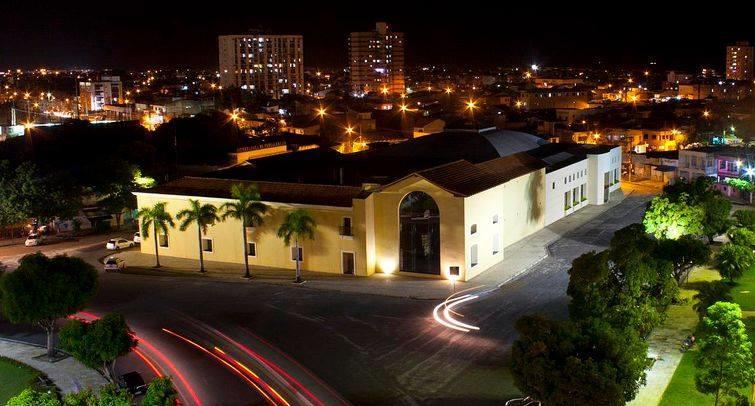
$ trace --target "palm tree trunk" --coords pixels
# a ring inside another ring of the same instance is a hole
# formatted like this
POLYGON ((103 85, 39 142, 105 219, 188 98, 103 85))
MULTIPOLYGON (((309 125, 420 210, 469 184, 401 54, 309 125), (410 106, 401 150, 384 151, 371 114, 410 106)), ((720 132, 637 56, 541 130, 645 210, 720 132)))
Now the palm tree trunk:
POLYGON ((243 251, 244 257, 245 273, 244 278, 252 278, 249 270, 248 255, 248 250, 247 233, 246 224, 244 220, 242 220, 243 240, 243 251))
POLYGON ((199 253, 200 273, 205 273, 203 259, 202 238, 201 227, 198 222, 197 227, 198 225, 198 243, 199 253))
POLYGON ((158 244, 158 239, 157 228, 156 224, 153 224, 153 228, 154 232, 153 234, 155 249, 156 264, 155 267, 158 268, 161 266, 159 261, 158 244))
POLYGON ((295 241, 296 263, 296 276, 295 283, 301 283, 302 281, 301 271, 300 260, 301 262, 300 253, 298 240, 298 236, 295 241))

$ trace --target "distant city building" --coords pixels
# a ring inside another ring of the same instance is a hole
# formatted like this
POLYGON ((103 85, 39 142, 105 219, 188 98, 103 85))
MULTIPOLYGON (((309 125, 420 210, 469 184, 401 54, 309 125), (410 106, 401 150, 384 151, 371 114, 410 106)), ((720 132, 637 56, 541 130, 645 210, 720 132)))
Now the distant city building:
POLYGON ((727 46, 726 61, 726 79, 742 81, 753 79, 753 60, 754 48, 747 42, 738 42, 736 45, 727 46))
POLYGON ((123 92, 122 83, 119 76, 102 76, 99 80, 93 81, 79 82, 79 89, 80 105, 83 113, 87 114, 92 111, 103 111, 105 104, 117 104, 121 102, 123 97, 122 94, 123 92))
POLYGON ((404 68, 404 34, 392 31, 386 23, 378 22, 374 31, 364 32, 351 32, 349 39, 350 83, 352 91, 356 93, 380 92, 384 89, 391 93, 403 93, 405 89, 404 68))
POLYGON ((224 35, 218 37, 219 51, 220 84, 225 87, 235 86, 243 89, 272 95, 278 97, 285 94, 296 93, 302 91, 304 80, 303 57, 303 37, 299 35, 273 35, 258 33, 239 35, 224 35))

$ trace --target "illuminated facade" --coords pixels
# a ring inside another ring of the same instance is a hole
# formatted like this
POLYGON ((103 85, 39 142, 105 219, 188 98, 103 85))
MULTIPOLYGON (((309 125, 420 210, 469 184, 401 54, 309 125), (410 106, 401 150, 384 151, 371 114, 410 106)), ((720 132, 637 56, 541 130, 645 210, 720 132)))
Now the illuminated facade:
POLYGON ((79 83, 79 94, 80 106, 82 113, 87 114, 93 111, 103 111, 105 104, 116 104, 123 101, 123 90, 122 83, 119 76, 102 76, 99 80, 82 82, 79 83))
MULTIPOLYGON (((186 177, 136 194, 139 208, 165 202, 173 215, 188 207, 190 198, 218 206, 230 201, 230 186, 236 183, 256 184, 260 191, 261 198, 270 208, 261 226, 247 230, 250 265, 287 272, 295 267, 292 251, 275 234, 286 214, 293 209, 306 208, 317 223, 314 239, 302 242, 303 270, 367 276, 377 273, 392 273, 447 278, 458 271, 460 280, 469 280, 501 262, 504 257, 504 248, 589 204, 605 204, 610 192, 619 188, 620 148, 566 144, 550 144, 532 135, 508 131, 485 130, 478 132, 433 134, 375 151, 365 151, 357 155, 343 155, 325 148, 257 159, 254 165, 241 165, 200 177, 186 177), (568 194, 568 207, 564 207, 564 191, 568 194)), ((242 226, 237 220, 228 219, 210 227, 202 237, 204 260, 238 264, 243 262, 242 226)), ((157 238, 160 255, 196 259, 198 255, 197 229, 183 231, 173 229, 157 238)), ((151 236, 140 245, 143 253, 154 254, 154 243, 151 236)))
POLYGON ((738 42, 736 45, 727 46, 726 59, 726 79, 729 80, 746 81, 753 80, 753 64, 754 48, 747 42, 738 42))
POLYGON ((220 84, 224 87, 235 86, 245 90, 263 93, 278 97, 286 94, 302 92, 303 86, 303 37, 299 35, 272 35, 256 33, 241 35, 226 35, 218 37, 219 51, 220 84))
POLYGON ((374 31, 364 32, 352 32, 349 37, 349 47, 350 79, 351 90, 357 94, 386 91, 393 94, 399 94, 405 92, 404 67, 404 34, 392 31, 386 23, 378 22, 374 31))

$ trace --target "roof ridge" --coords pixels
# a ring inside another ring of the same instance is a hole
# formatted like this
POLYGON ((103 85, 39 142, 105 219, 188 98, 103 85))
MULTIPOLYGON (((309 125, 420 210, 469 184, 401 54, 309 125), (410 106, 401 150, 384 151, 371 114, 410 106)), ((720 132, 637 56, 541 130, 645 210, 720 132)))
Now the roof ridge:
POLYGON ((248 180, 229 178, 220 178, 201 176, 184 176, 174 181, 188 178, 195 179, 200 179, 218 181, 228 181, 233 182, 254 183, 275 184, 292 185, 296 185, 316 187, 328 187, 347 188, 362 189, 361 186, 343 185, 322 184, 290 182, 277 181, 261 180, 263 181, 255 180, 248 180))

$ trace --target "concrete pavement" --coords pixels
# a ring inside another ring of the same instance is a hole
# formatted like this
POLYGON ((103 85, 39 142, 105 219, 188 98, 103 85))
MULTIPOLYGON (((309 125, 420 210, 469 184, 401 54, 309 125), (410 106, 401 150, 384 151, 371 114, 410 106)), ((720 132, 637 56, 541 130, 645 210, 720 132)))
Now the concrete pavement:
POLYGON ((88 388, 97 388, 108 383, 103 376, 97 372, 86 367, 82 364, 71 357, 52 363, 34 358, 46 353, 46 349, 39 346, 0 339, 0 355, 20 362, 28 365, 45 374, 61 391, 64 394, 75 392, 88 388))

